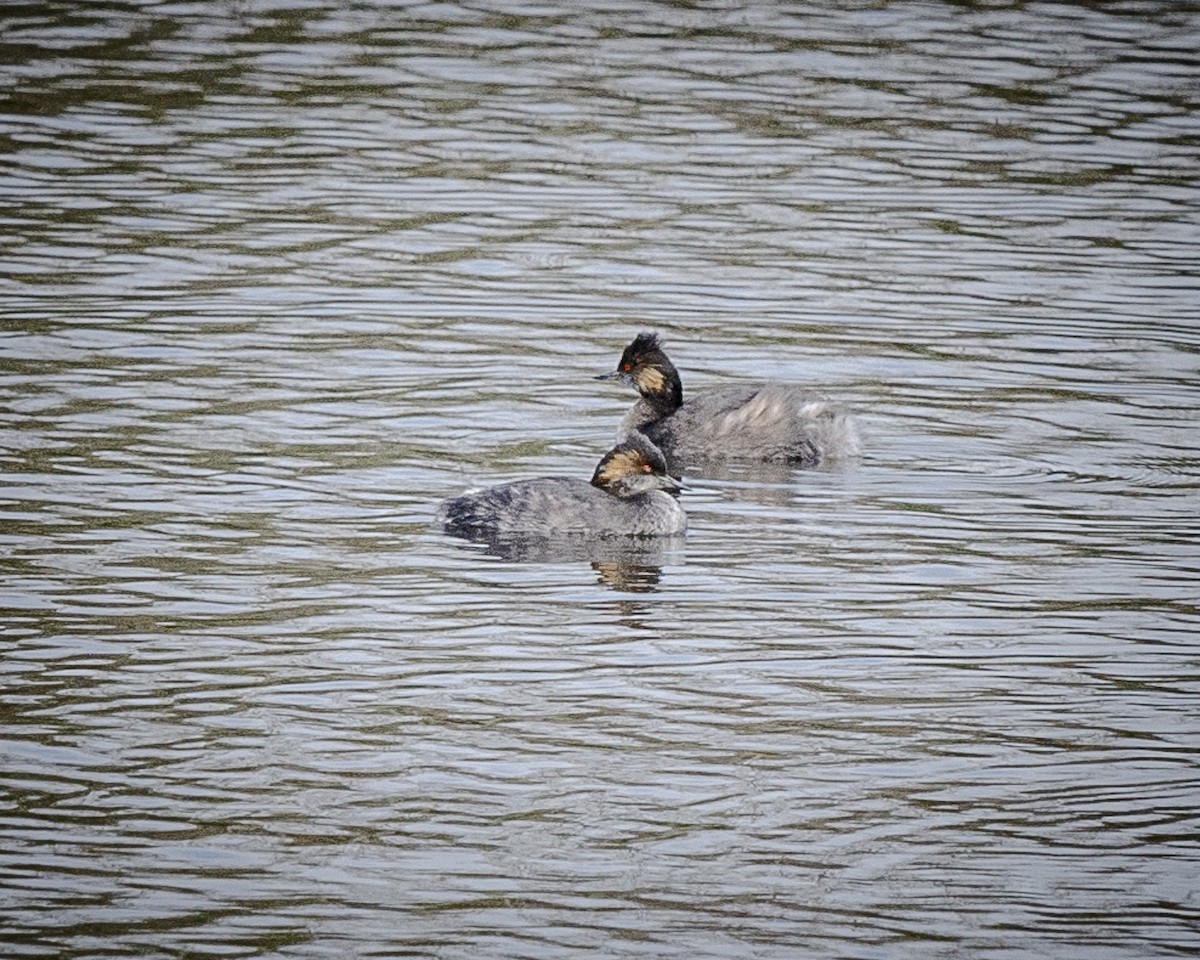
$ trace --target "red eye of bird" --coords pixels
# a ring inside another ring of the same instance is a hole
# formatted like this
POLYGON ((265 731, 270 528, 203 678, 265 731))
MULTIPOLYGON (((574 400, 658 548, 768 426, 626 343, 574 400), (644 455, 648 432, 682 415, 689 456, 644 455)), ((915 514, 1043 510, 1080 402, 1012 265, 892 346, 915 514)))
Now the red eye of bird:
POLYGON ((629 372, 632 368, 631 364, 627 363, 623 365, 623 371, 625 372, 629 372))
POLYGON ((653 467, 649 464, 643 464, 641 468, 642 472, 649 473, 653 472, 653 467))

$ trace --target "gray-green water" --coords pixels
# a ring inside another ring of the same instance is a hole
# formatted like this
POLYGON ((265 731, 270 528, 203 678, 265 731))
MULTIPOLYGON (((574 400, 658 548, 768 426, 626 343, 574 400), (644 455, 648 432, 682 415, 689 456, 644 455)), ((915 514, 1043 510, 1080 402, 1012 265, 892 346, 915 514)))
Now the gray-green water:
POLYGON ((0 393, 4 453, 0 932, 5 957, 880 958, 1170 958, 1200 951, 1200 688, 1197 409, 1200 398, 1199 8, 1194 3, 975 3, 480 5, 312 3, 29 4, 0 7, 0 393), (589 476, 632 398, 594 380, 638 329, 663 332, 690 388, 771 377, 809 383, 861 412, 867 452, 848 470, 691 478, 685 543, 507 560, 429 529, 436 502, 471 485, 555 472, 589 476))

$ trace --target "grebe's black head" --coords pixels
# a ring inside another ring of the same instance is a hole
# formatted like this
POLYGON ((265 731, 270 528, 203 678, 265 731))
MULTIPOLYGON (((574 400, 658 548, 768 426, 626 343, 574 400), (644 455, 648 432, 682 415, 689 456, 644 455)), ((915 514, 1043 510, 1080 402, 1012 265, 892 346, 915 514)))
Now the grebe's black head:
POLYGON ((616 371, 600 375, 596 379, 615 379, 634 387, 640 395, 665 414, 673 413, 682 403, 682 385, 677 371, 662 349, 661 342, 656 334, 642 332, 624 349, 616 371))
POLYGON ((675 494, 682 489, 681 484, 668 474, 666 461, 660 449, 641 433, 632 432, 602 458, 596 469, 591 484, 618 497, 628 497, 651 490, 660 489, 675 494))

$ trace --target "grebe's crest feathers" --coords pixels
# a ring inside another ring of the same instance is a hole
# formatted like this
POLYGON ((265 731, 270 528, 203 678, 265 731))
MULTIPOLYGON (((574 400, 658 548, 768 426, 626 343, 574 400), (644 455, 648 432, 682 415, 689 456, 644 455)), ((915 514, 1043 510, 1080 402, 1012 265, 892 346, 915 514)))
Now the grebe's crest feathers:
POLYGON ((637 335, 628 347, 626 352, 632 353, 636 355, 662 349, 662 342, 657 333, 643 331, 637 335))

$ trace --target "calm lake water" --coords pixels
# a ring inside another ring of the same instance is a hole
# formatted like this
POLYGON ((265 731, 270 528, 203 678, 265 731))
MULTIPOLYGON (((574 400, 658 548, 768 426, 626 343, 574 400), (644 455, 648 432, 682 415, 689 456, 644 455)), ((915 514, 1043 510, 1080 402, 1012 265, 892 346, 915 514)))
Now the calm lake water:
POLYGON ((1200 954, 1200 459, 1196 453, 1200 381, 1200 5, 1179 2, 644 4, 239 3, 13 4, 0 8, 0 394, 3 435, 3 714, 0 723, 0 939, 5 957, 828 958, 1149 958, 1200 954), (861 460, 837 471, 742 470, 688 479, 686 540, 512 556, 446 537, 430 525, 437 502, 470 486, 552 473, 589 477, 633 396, 593 379, 640 329, 662 333, 689 389, 772 378, 803 383, 858 410, 866 442, 861 460))

